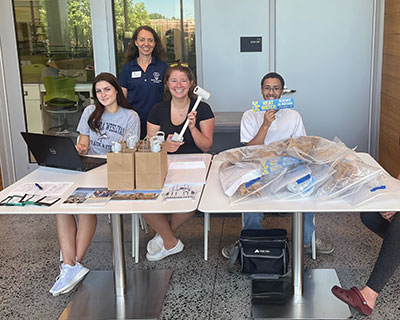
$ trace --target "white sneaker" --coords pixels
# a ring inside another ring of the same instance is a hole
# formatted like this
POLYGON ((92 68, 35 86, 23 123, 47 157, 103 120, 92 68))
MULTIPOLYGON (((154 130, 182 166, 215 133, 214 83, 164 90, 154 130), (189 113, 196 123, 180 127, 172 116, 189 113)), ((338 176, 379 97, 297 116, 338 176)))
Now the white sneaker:
MULTIPOLYGON (((320 254, 324 254, 328 255, 332 253, 335 249, 334 245, 330 241, 321 239, 317 237, 315 242, 316 246, 316 252, 320 254)), ((307 253, 311 252, 312 248, 311 247, 311 243, 309 243, 304 245, 305 252, 307 253)))
POLYGON ((157 261, 162 259, 168 256, 181 252, 184 248, 184 246, 182 242, 178 239, 178 241, 174 248, 168 249, 170 250, 165 249, 164 244, 162 247, 160 251, 152 255, 153 254, 147 253, 146 256, 147 260, 152 261, 157 261))
POLYGON ((61 269, 60 275, 58 276, 56 281, 52 288, 48 291, 54 296, 57 296, 71 291, 75 286, 75 285, 79 283, 89 271, 89 269, 84 267, 80 263, 76 262, 74 266, 66 264, 62 264, 61 269))
POLYGON ((233 248, 235 244, 232 244, 222 248, 221 253, 224 258, 229 259, 231 257, 231 253, 233 248))
POLYGON ((147 247, 147 252, 151 255, 153 255, 159 252, 163 247, 164 243, 162 238, 157 232, 156 235, 148 242, 147 247))

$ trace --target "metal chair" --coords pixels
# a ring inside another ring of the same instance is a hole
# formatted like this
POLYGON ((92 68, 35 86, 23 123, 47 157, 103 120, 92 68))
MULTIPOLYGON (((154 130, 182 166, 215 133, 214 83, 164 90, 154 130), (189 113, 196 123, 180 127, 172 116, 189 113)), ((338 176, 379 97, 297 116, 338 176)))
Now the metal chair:
MULTIPOLYGON (((67 114, 79 112, 80 108, 79 103, 79 97, 75 93, 75 80, 68 77, 50 76, 43 77, 43 82, 46 90, 46 94, 44 97, 44 110, 50 114, 63 115, 63 123, 57 126, 51 127, 47 130, 49 131, 57 129, 62 132, 68 131, 70 127, 68 123, 67 114)), ((59 120, 60 124, 62 122, 59 120)))

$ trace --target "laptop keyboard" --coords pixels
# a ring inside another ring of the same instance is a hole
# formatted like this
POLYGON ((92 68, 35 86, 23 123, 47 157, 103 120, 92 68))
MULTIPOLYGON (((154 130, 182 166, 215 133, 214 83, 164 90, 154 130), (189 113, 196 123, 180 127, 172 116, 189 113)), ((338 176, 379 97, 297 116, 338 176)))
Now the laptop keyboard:
POLYGON ((81 157, 82 162, 86 170, 89 170, 97 167, 101 165, 106 163, 106 159, 90 157, 81 157))

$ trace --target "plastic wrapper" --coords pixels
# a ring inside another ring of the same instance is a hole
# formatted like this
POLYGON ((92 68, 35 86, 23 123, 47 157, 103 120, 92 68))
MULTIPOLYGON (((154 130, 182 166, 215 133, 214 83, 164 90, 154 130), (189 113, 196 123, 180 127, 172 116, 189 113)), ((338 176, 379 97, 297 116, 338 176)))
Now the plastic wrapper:
POLYGON ((260 145, 237 148, 221 152, 215 159, 223 162, 220 168, 219 176, 224 191, 231 199, 231 204, 265 198, 276 199, 291 199, 312 197, 323 201, 351 197, 351 195, 361 190, 361 186, 373 181, 381 175, 382 170, 363 163, 356 155, 354 150, 350 149, 338 140, 332 141, 317 137, 302 136, 279 141, 264 146, 260 145))

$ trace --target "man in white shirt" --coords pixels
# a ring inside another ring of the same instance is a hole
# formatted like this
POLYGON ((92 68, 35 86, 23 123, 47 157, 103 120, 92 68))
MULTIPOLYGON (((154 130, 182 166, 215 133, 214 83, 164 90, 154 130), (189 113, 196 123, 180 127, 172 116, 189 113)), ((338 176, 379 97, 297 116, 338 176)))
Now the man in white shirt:
MULTIPOLYGON (((301 136, 305 136, 306 134, 302 119, 299 113, 292 109, 271 110, 271 109, 263 112, 255 112, 251 110, 246 111, 242 117, 240 131, 240 139, 242 144, 249 145, 265 145, 277 141, 293 137, 301 136)), ((261 81, 261 91, 262 95, 265 100, 278 99, 281 97, 284 87, 284 80, 278 73, 272 72, 265 75, 261 81)), ((261 223, 264 213, 244 213, 244 229, 262 229, 261 223)), ((306 248, 310 248, 311 236, 315 228, 313 221, 314 213, 305 213, 304 230, 304 242, 306 248)), ((316 245, 317 252, 323 254, 331 254, 334 250, 334 246, 329 242, 316 238, 316 245)), ((230 246, 222 249, 222 256, 229 258, 230 246)))

